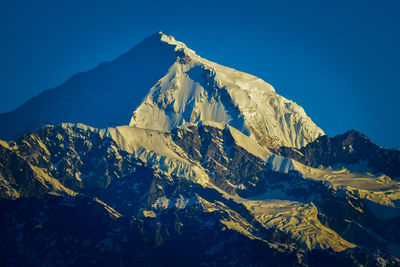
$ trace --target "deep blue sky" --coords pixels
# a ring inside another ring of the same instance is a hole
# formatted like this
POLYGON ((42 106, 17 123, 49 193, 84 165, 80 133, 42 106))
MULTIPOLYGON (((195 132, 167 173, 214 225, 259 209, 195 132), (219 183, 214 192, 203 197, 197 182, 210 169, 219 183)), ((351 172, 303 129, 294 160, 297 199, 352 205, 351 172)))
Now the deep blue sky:
POLYGON ((111 60, 125 52, 146 37, 160 30, 184 42, 201 56, 213 61, 256 75, 273 85, 278 93, 300 104, 312 118, 328 135, 332 136, 353 128, 366 134, 376 143, 385 147, 400 148, 400 0, 366 1, 215 1, 126 1, 42 0, 38 1, 0 0, 0 112, 10 111, 41 91, 56 86, 77 72, 91 69, 101 62, 111 60))

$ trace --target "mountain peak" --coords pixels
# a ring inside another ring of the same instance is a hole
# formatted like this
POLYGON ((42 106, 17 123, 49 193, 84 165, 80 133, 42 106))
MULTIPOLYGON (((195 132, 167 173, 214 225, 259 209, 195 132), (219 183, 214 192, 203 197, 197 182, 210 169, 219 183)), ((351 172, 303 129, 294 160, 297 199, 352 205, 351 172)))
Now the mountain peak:
POLYGON ((173 36, 168 36, 160 32, 156 35, 163 43, 174 46, 176 60, 165 75, 153 86, 141 105, 134 112, 130 124, 132 126, 162 131, 168 131, 180 126, 209 121, 227 124, 235 128, 256 140, 262 145, 278 147, 282 145, 301 147, 324 133, 321 129, 316 126, 306 114, 302 108, 295 103, 277 94, 272 86, 261 79, 252 75, 209 61, 197 55, 183 43, 178 41, 173 36))
POLYGON ((373 144, 372 142, 367 136, 360 132, 354 129, 351 129, 343 134, 335 136, 334 138, 338 139, 336 140, 340 140, 343 142, 353 142, 373 144))
POLYGON ((168 35, 162 32, 163 31, 159 31, 145 39, 146 40, 153 40, 157 42, 161 42, 161 43, 169 45, 174 47, 174 51, 178 51, 183 50, 187 55, 191 54, 192 55, 196 55, 195 51, 194 51, 186 46, 186 44, 180 41, 177 41, 172 35, 168 35))
POLYGON ((351 129, 347 131, 342 135, 345 136, 355 136, 365 138, 367 138, 367 136, 360 132, 354 129, 351 129))
POLYGON ((112 62, 101 64, 93 70, 75 75, 60 86, 46 91, 27 102, 16 110, 6 114, 0 114, 0 138, 11 140, 19 137, 22 133, 35 130, 46 124, 57 124, 65 122, 82 123, 98 128, 128 124, 136 127, 162 131, 168 131, 180 126, 210 121, 227 124, 256 140, 262 145, 275 147, 284 146, 302 147, 325 133, 314 124, 299 105, 277 94, 272 86, 258 77, 212 62, 199 56, 182 42, 161 32, 157 32, 112 62))

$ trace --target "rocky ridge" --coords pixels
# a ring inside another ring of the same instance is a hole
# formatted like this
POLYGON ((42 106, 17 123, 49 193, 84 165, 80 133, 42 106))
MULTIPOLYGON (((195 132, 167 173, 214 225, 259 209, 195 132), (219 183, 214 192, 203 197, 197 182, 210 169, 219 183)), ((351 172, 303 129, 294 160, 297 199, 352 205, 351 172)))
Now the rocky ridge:
POLYGON ((283 265, 299 264, 304 265, 323 261, 335 255, 336 260, 346 262, 350 265, 378 263, 383 260, 389 265, 399 263, 390 254, 388 247, 399 240, 397 218, 380 219, 370 207, 366 198, 362 198, 353 191, 333 188, 317 180, 307 179, 297 170, 277 169, 257 155, 250 153, 244 148, 244 140, 251 139, 242 134, 242 141, 237 137, 238 132, 226 127, 218 127, 207 125, 178 128, 171 132, 162 134, 168 139, 172 140, 171 147, 178 146, 185 160, 199 166, 208 178, 208 183, 201 183, 189 176, 178 176, 179 172, 163 171, 149 163, 145 157, 141 159, 121 148, 111 130, 105 131, 79 125, 64 124, 60 126, 46 126, 36 133, 24 135, 14 142, 2 143, 1 158, 5 159, 0 174, 2 178, 2 202, 18 209, 29 209, 28 217, 3 206, 5 223, 2 239, 12 239, 20 252, 7 260, 23 257, 28 260, 40 260, 40 251, 28 251, 27 244, 31 242, 47 242, 56 251, 69 244, 76 244, 68 248, 69 254, 82 256, 69 257, 60 252, 48 256, 48 260, 63 260, 66 256, 72 262, 91 259, 101 251, 108 251, 105 257, 107 261, 119 256, 127 263, 143 263, 144 256, 159 250, 166 254, 171 246, 177 249, 178 242, 191 242, 188 237, 195 233, 196 246, 202 251, 203 261, 186 251, 186 257, 197 264, 211 262, 220 257, 223 264, 251 262, 255 265, 260 265, 264 262, 278 262, 285 258, 283 265), (105 221, 95 231, 100 234, 96 237, 66 229, 53 215, 53 207, 67 207, 66 215, 73 212, 76 223, 103 216, 105 221), (134 259, 124 254, 129 247, 142 256, 134 259), (16 169, 12 162, 17 162, 22 171, 9 175, 8 171, 16 169), (141 242, 141 246, 133 248, 130 242, 141 242), (254 255, 254 249, 264 251, 261 255, 254 255), (53 241, 66 235, 70 236, 63 241, 53 241), (202 233, 213 238, 204 240, 202 233), (340 216, 336 213, 338 209, 344 211, 340 216), (6 222, 19 221, 12 226, 6 222), (92 214, 81 217, 82 213, 92 214), (45 233, 52 236, 44 238, 45 233), (17 241, 22 234, 23 240, 17 241))

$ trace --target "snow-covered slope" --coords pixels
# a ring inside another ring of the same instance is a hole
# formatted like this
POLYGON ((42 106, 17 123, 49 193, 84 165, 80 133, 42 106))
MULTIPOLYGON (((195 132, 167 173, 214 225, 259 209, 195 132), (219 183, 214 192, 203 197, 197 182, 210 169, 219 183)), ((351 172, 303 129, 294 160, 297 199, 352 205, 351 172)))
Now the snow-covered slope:
POLYGON ((177 126, 204 121, 222 122, 230 125, 250 136, 261 144, 268 146, 288 146, 301 147, 325 133, 316 126, 299 105, 277 94, 272 86, 257 77, 214 63, 202 58, 184 44, 165 34, 159 33, 159 40, 154 40, 175 46, 177 59, 166 74, 153 86, 143 102, 135 111, 130 124, 142 128, 161 130, 171 130, 177 126))
MULTIPOLYGON (((191 160, 185 151, 177 144, 173 140, 170 132, 139 128, 132 126, 125 126, 111 127, 100 129, 95 128, 79 123, 75 124, 71 123, 62 123, 60 126, 70 131, 77 129, 97 133, 102 137, 109 137, 116 142, 117 148, 128 153, 167 175, 174 175, 188 179, 204 185, 209 184, 209 179, 207 175, 199 162, 191 160)), ((229 125, 219 124, 207 122, 203 124, 206 127, 215 127, 221 130, 228 129, 234 140, 235 144, 263 161, 267 163, 268 169, 277 172, 287 173, 295 168, 292 160, 272 153, 266 148, 261 146, 253 139, 245 135, 229 125)), ((190 131, 190 129, 184 129, 184 131, 190 131)))
POLYGON ((120 149, 130 154, 135 158, 140 160, 151 166, 155 169, 167 175, 174 175, 188 179, 204 185, 208 183, 208 177, 202 168, 195 162, 190 162, 187 157, 185 151, 174 143, 170 134, 154 130, 145 129, 129 126, 110 127, 102 129, 94 128, 80 123, 76 124, 68 123, 64 123, 60 126, 68 130, 78 129, 97 133, 103 137, 109 137, 114 140, 117 146, 114 150, 120 149))
POLYGON ((263 200, 243 200, 243 203, 254 212, 256 218, 261 222, 267 226, 277 228, 288 233, 301 244, 305 249, 324 248, 331 248, 336 251, 341 251, 355 246, 342 238, 330 228, 323 225, 318 218, 318 213, 317 209, 312 203, 306 204, 295 201, 271 199, 267 199, 263 200))

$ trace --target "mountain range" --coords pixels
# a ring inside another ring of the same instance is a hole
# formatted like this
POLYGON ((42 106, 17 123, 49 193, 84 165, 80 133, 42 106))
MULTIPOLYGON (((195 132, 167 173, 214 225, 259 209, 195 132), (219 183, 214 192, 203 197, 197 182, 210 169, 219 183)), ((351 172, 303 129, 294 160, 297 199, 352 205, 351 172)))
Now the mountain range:
POLYGON ((149 37, 113 61, 100 64, 92 70, 75 75, 59 86, 45 91, 11 112, 0 114, 0 162, 0 240, 3 245, 0 251, 0 264, 6 266, 35 265, 55 265, 188 266, 400 266, 400 151, 380 147, 355 130, 330 138, 309 118, 302 107, 276 93, 273 87, 258 77, 206 60, 172 37, 159 32, 149 37))

